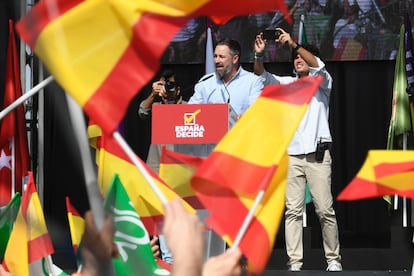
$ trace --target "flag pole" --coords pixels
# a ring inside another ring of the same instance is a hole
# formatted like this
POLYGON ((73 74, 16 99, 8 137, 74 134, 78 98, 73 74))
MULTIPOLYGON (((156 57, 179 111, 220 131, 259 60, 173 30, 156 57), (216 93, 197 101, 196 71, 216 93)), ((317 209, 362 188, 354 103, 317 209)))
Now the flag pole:
POLYGON ((66 97, 68 103, 69 113, 76 139, 77 140, 81 156, 82 167, 84 172, 86 187, 89 199, 89 203, 92 211, 97 228, 100 230, 102 229, 104 222, 104 215, 103 202, 101 194, 98 187, 98 183, 96 173, 96 169, 93 165, 92 157, 91 157, 89 145, 88 140, 86 133, 86 127, 84 115, 80 107, 67 92, 66 97))
MULTIPOLYGON (((68 104, 69 114, 72 124, 77 142, 80 150, 82 166, 84 173, 86 190, 88 195, 89 203, 93 216, 93 218, 98 230, 102 230, 104 223, 104 214, 103 199, 99 190, 95 167, 92 159, 89 145, 86 130, 86 125, 83 110, 68 93, 65 93, 68 104)), ((110 276, 115 275, 112 260, 108 260, 107 263, 99 264, 108 268, 107 275, 110 276)))
POLYGON ((139 160, 135 153, 128 144, 122 136, 118 131, 113 132, 113 137, 118 143, 133 163, 136 167, 142 174, 152 189, 164 205, 168 202, 165 196, 160 189, 155 183, 153 179, 143 165, 139 160))
MULTIPOLYGON (((301 44, 305 43, 305 41, 303 41, 304 35, 304 23, 305 17, 303 13, 300 17, 299 25, 298 38, 298 43, 301 44)), ((302 225, 305 229, 307 226, 307 206, 306 201, 303 208, 303 214, 302 225)), ((306 197, 306 189, 305 191, 305 199, 306 197)), ((304 185, 308 185, 307 183, 304 185)))
POLYGON ((232 246, 231 245, 231 249, 237 248, 239 245, 249 226, 259 205, 265 194, 266 189, 272 178, 273 177, 276 170, 276 165, 273 165, 264 177, 260 186, 260 188, 252 207, 249 211, 245 218, 232 246))
POLYGON ((53 76, 49 76, 49 77, 43 80, 42 81, 27 92, 17 99, 10 105, 3 109, 0 113, 0 121, 10 112, 29 98, 39 92, 39 90, 40 90, 53 81, 53 76))

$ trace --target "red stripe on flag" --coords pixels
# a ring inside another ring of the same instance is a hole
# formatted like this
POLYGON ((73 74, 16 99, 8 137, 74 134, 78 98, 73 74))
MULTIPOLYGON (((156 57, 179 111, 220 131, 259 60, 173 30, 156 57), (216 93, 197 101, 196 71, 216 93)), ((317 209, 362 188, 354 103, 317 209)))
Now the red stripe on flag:
POLYGON ((54 250, 49 234, 47 233, 36 238, 28 241, 28 253, 29 263, 31 263, 51 254, 55 251, 54 250))
POLYGON ((374 166, 374 170, 376 175, 376 178, 380 178, 394 174, 397 174, 410 171, 414 171, 414 161, 410 161, 408 162, 388 163, 385 162, 381 164, 374 166))
POLYGON ((167 164, 177 164, 186 165, 190 166, 194 168, 197 168, 204 162, 205 158, 176 152, 166 149, 166 147, 162 147, 162 153, 160 161, 160 163, 167 164))
POLYGON ((66 204, 67 212, 68 212, 75 216, 79 216, 80 218, 80 214, 78 212, 71 203, 69 197, 66 197, 65 200, 66 200, 66 204))
POLYGON ((357 177, 349 183, 341 193, 337 196, 337 200, 357 200, 370 198, 381 197, 387 195, 392 195, 397 194, 401 196, 409 197, 410 198, 414 198, 414 190, 410 191, 398 191, 368 180, 357 177))
POLYGON ((322 77, 318 76, 314 77, 304 77, 299 80, 288 85, 270 85, 265 87, 260 97, 276 100, 296 105, 303 105, 309 103, 314 94, 308 92, 311 90, 316 90, 319 86, 322 81, 322 77), (277 93, 275 93, 275 86, 278 86, 277 93))
MULTIPOLYGON (((197 190, 196 194, 200 200, 214 216, 211 216, 206 219, 207 224, 209 225, 222 236, 226 234, 234 241, 241 227, 241 226, 249 211, 239 198, 239 196, 229 189, 213 185, 200 185, 197 190), (232 221, 228 221, 230 217, 232 221), (225 229, 221 227, 225 225, 225 229)), ((266 266, 270 253, 272 245, 271 241, 268 238, 268 232, 264 226, 254 217, 248 228, 240 244, 240 248, 246 255, 250 263, 254 264, 255 268, 263 268, 266 266), (256 238, 260 236, 260 240, 256 238)))
POLYGON ((94 119, 107 133, 111 133, 116 130, 118 124, 124 116, 131 99, 142 89, 158 70, 160 66, 159 58, 165 50, 174 36, 186 22, 188 18, 169 18, 147 14, 143 14, 133 28, 133 34, 130 44, 113 68, 110 74, 106 77, 101 85, 85 104, 83 108, 89 114, 93 114, 94 119), (156 41, 152 37, 157 37, 156 41))
POLYGON ((145 226, 146 229, 150 235, 158 235, 162 233, 163 217, 163 215, 152 215, 154 216, 146 217, 140 216, 141 221, 142 221, 145 226))
POLYGON ((258 164, 241 159, 226 153, 213 151, 203 164, 198 169, 193 177, 192 181, 214 181, 214 183, 233 189, 237 191, 250 194, 259 192, 257 183, 261 180, 268 179, 269 171, 270 170, 274 171, 274 166, 264 167, 266 166, 259 166, 258 164), (234 168, 236 168, 242 173, 234 173, 234 168))
POLYGON ((73 0, 69 1, 65 0, 42 0, 37 3, 25 17, 25 20, 22 20, 17 23, 16 28, 21 36, 32 49, 34 50, 37 39, 39 35, 47 25, 65 13, 79 4, 85 0, 73 0))

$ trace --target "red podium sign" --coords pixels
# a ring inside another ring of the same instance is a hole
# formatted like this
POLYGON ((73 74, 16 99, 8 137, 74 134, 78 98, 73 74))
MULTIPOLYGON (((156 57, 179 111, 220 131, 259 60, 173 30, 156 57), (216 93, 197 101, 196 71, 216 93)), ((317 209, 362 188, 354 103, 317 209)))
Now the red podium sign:
POLYGON ((152 144, 205 144, 218 143, 224 135, 228 132, 229 126, 229 108, 228 104, 158 104, 152 106, 152 144))

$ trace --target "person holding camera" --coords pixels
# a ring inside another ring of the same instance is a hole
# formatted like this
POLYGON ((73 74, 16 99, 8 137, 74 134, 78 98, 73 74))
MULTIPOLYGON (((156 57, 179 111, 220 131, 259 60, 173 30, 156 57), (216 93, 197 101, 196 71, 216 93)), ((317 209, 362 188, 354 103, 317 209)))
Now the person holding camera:
POLYGON ((302 77, 311 76, 322 76, 323 80, 318 90, 313 97, 303 118, 287 149, 289 156, 289 162, 286 193, 285 226, 286 251, 289 258, 288 265, 290 271, 300 271, 303 264, 303 230, 302 225, 306 182, 308 183, 317 215, 321 225, 324 251, 327 264, 327 271, 342 271, 338 229, 336 215, 333 206, 333 198, 331 190, 331 167, 332 161, 330 151, 332 138, 329 127, 329 105, 333 79, 318 56, 320 51, 314 45, 301 45, 294 41, 289 33, 280 28, 276 28, 275 42, 290 46, 292 53, 292 60, 296 76, 280 76, 272 74, 265 70, 263 62, 263 56, 267 40, 262 38, 262 32, 256 36, 254 47, 255 54, 254 69, 255 74, 261 76, 264 80, 265 85, 290 83, 302 77))
MULTIPOLYGON (((148 97, 140 103, 139 107, 138 114, 141 119, 147 119, 151 118, 152 104, 180 104, 185 103, 180 95, 181 89, 177 83, 175 74, 171 69, 166 69, 161 74, 160 79, 152 83, 152 90, 148 97)), ((160 162, 161 154, 163 145, 159 144, 151 144, 149 148, 148 154, 146 162, 151 169, 159 175, 160 162)), ((173 257, 165 242, 163 235, 159 235, 159 241, 162 261, 163 260, 171 265, 173 261, 173 257)), ((166 144, 165 147, 174 152, 174 144, 166 144)))

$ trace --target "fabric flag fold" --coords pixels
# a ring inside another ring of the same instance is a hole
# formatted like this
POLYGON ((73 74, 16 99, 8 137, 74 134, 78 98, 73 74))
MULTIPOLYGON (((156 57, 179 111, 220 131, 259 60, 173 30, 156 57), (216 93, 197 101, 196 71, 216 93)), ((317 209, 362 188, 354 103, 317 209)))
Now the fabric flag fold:
POLYGON ((116 275, 171 275, 168 271, 158 266, 154 258, 151 247, 148 232, 147 232, 126 191, 123 186, 121 181, 116 173, 105 197, 104 206, 105 210, 113 216, 115 230, 114 241, 117 246, 119 253, 119 257, 113 260, 114 268, 116 275))
POLYGON ((261 95, 219 143, 214 150, 197 170, 191 180, 191 184, 198 198, 210 213, 206 222, 232 246, 236 236, 254 201, 258 190, 266 187, 264 197, 255 213, 254 217, 240 243, 240 248, 248 260, 251 273, 259 274, 263 272, 269 258, 284 210, 287 166, 287 155, 286 150, 290 141, 306 110, 311 99, 322 81, 321 77, 306 77, 287 85, 274 85, 265 87, 261 95), (274 175, 269 178, 269 172, 276 169, 274 175), (271 179, 269 184, 262 181, 267 178, 271 179))
MULTIPOLYGON (((0 206, 6 205, 13 196, 13 191, 22 193, 23 179, 27 176, 30 169, 30 162, 27 137, 24 106, 20 105, 1 120, 0 139, 1 162, 0 171, 0 206)), ((7 107, 22 95, 18 55, 13 21, 9 19, 9 31, 6 66, 5 86, 4 91, 3 108, 7 107)))
POLYGON ((180 153, 169 150, 164 146, 162 150, 160 161, 160 170, 159 174, 160 178, 164 180, 166 184, 172 188, 176 193, 195 209, 205 209, 201 203, 196 196, 191 188, 190 179, 196 170, 202 163, 206 159, 201 157, 180 153))
POLYGON ((396 60, 394 78, 393 92, 392 109, 392 113, 389 128, 387 145, 387 149, 404 149, 413 148, 413 133, 412 131, 410 110, 408 94, 406 93, 407 85, 407 78, 405 66, 405 29, 404 25, 401 25, 400 32, 400 40, 398 52, 396 60))
POLYGON ((0 259, 2 262, 7 245, 12 229, 14 223, 16 219, 17 214, 20 207, 21 197, 20 193, 15 193, 15 194, 8 204, 0 209, 0 259))
MULTIPOLYGON (((147 182, 142 174, 129 159, 121 148, 114 140, 103 135, 101 138, 101 148, 99 152, 98 173, 98 181, 102 195, 106 194, 113 177, 115 173, 118 174, 133 204, 150 235, 155 235, 160 233, 160 227, 163 220, 164 209, 161 201, 147 182)), ((168 200, 179 197, 166 183, 141 160, 139 160, 168 200)), ((191 206, 183 201, 184 206, 191 212, 196 212, 191 206)))
POLYGON ((79 247, 85 228, 85 221, 75 208, 71 203, 69 197, 66 197, 65 199, 70 232, 72 244, 74 251, 75 256, 78 256, 78 251, 79 247))
POLYGON ((386 195, 396 194, 403 197, 414 198, 414 184, 412 180, 414 179, 414 150, 370 150, 367 155, 366 159, 364 163, 357 174, 338 196, 336 200, 355 200, 378 197, 386 195))
POLYGON ((46 225, 41 204, 36 189, 32 173, 29 171, 29 178, 27 186, 22 198, 21 205, 14 224, 6 250, 3 264, 6 269, 14 275, 24 276, 29 274, 29 264, 36 262, 42 258, 52 254, 54 250, 46 225))
POLYGON ((131 99, 148 83, 160 67, 159 59, 176 33, 183 27, 190 18, 201 16, 211 16, 216 23, 223 23, 235 16, 280 9, 288 16, 287 8, 283 0, 265 0, 257 2, 252 6, 250 2, 207 0, 140 1, 94 0, 87 1, 73 0, 41 0, 18 22, 17 29, 21 37, 34 51, 43 62, 57 81, 78 103, 89 116, 101 126, 103 131, 108 134, 113 133, 123 117, 131 99))

